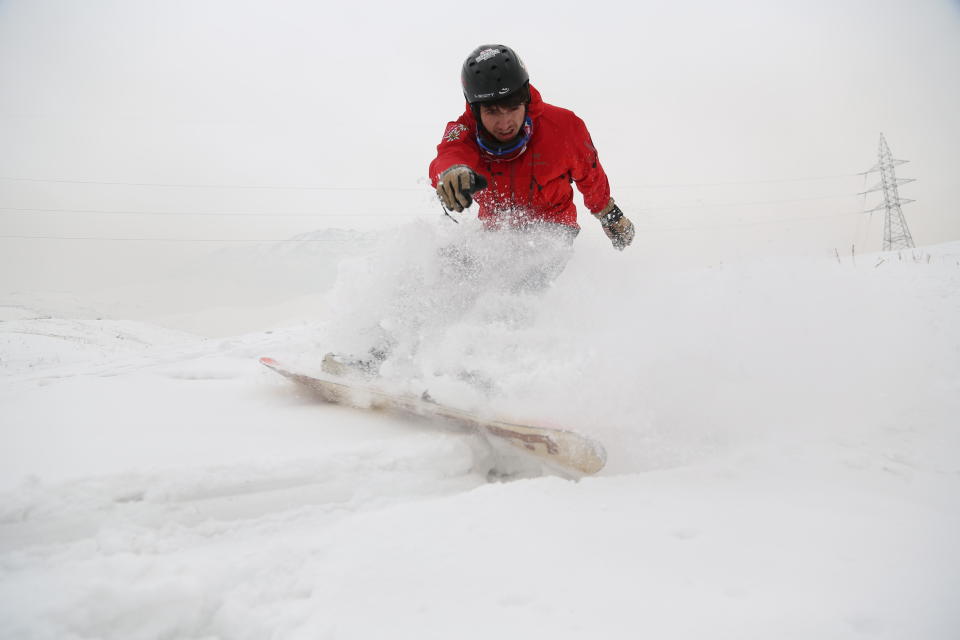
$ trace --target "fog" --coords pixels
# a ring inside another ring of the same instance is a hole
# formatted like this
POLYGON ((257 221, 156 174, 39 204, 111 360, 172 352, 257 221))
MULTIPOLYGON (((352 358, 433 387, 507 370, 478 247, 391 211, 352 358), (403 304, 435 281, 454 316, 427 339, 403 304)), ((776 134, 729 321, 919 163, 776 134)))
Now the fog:
MULTIPOLYGON (((960 217, 954 190, 960 165, 960 2, 646 2, 630 8, 619 2, 502 4, 252 2, 220 1, 6 1, 0 7, 0 289, 78 290, 155 276, 225 246, 276 240, 323 228, 377 229, 441 215, 424 173, 445 125, 464 109, 458 74, 463 57, 479 43, 502 42, 518 50, 545 101, 572 109, 587 122, 619 203, 639 229, 635 252, 698 265, 757 256, 880 250, 883 215, 860 213, 878 203, 878 195, 857 196, 877 180, 857 174, 874 166, 881 131, 897 157, 910 160, 897 174, 918 180, 901 188, 908 223, 918 246, 960 239, 960 217)), ((580 216, 587 233, 599 234, 592 220, 580 216)))

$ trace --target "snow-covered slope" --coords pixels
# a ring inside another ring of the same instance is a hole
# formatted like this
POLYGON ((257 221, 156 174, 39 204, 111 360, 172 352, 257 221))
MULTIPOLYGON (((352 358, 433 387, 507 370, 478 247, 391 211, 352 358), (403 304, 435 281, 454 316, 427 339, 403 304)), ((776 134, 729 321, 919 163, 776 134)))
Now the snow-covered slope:
MULTIPOLYGON (((0 638, 370 638, 375 637, 956 638, 960 627, 955 601, 960 578, 960 244, 944 245, 902 256, 777 260, 678 270, 644 257, 641 244, 620 255, 585 231, 564 273, 544 292, 511 285, 527 263, 522 249, 478 237, 470 227, 419 223, 358 243, 352 237, 319 253, 308 237, 285 247, 285 259, 317 269, 316 277, 278 285, 257 309, 258 332, 202 337, 161 327, 172 315, 150 311, 105 319, 83 301, 24 294, 1 301, 0 332, 0 638), (548 476, 490 483, 491 451, 475 437, 404 419, 321 404, 255 363, 261 354, 315 360, 328 348, 361 351, 386 335, 393 344, 384 372, 454 403, 561 423, 603 440, 610 456, 607 470, 576 483, 548 476), (437 251, 455 241, 479 257, 480 271, 453 272, 437 251), (494 383, 490 396, 461 379, 466 370, 494 383)), ((245 309, 216 303, 176 310, 177 325, 233 326, 245 309)), ((256 268, 264 283, 279 262, 267 255, 256 268)))

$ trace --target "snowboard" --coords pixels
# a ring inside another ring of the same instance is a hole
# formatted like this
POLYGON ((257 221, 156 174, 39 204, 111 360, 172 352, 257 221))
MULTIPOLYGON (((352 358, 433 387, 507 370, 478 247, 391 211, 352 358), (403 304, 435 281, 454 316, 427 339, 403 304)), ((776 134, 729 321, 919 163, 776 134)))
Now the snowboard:
POLYGON ((315 392, 327 402, 364 409, 371 409, 417 416, 427 419, 445 421, 485 437, 494 448, 505 446, 510 450, 532 458, 565 475, 577 477, 594 474, 604 467, 606 460, 605 448, 599 442, 570 430, 522 423, 501 419, 494 419, 469 411, 438 403, 426 393, 419 395, 393 392, 379 387, 374 382, 361 382, 329 375, 308 373, 289 367, 270 357, 261 357, 260 362, 273 371, 315 392))

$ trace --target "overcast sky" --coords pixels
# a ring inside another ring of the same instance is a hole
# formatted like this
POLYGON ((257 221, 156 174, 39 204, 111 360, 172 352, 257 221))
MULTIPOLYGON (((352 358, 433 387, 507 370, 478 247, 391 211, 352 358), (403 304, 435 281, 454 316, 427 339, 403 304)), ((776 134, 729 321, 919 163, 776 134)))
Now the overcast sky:
MULTIPOLYGON (((879 134, 884 132, 896 156, 912 161, 898 168, 900 176, 918 178, 900 192, 917 201, 904 209, 915 240, 922 245, 960 239, 960 206, 955 192, 960 170, 960 1, 861 0, 636 2, 427 3, 239 2, 235 0, 0 1, 0 236, 246 240, 277 239, 323 227, 373 228, 436 215, 440 211, 424 174, 446 122, 463 111, 458 68, 468 52, 480 43, 502 42, 517 49, 545 100, 575 110, 590 128, 618 201, 644 235, 647 250, 727 258, 766 253, 817 254, 856 244, 864 251, 880 250, 882 216, 856 214, 879 200, 855 195, 877 180, 855 175, 875 164, 879 134)), ((97 273, 214 249, 216 242, 22 240, 0 237, 0 288, 35 285, 23 273, 51 275, 74 263, 97 273)))

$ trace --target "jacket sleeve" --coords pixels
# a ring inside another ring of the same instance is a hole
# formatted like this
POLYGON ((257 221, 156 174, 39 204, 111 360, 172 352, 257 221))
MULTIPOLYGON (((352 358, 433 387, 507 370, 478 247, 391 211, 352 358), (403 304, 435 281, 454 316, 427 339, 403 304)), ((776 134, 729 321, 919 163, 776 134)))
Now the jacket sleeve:
POLYGON ((571 139, 575 141, 574 156, 574 168, 571 175, 583 197, 585 206, 593 213, 598 213, 607 206, 610 196, 610 189, 607 176, 600 163, 597 151, 584 122, 578 117, 574 116, 574 134, 571 139))
POLYGON ((474 140, 475 121, 469 113, 464 113, 457 121, 447 123, 441 142, 437 145, 437 155, 429 166, 429 177, 433 186, 437 186, 439 175, 444 171, 452 166, 460 164, 468 166, 476 172, 480 173, 480 155, 479 150, 474 140))

